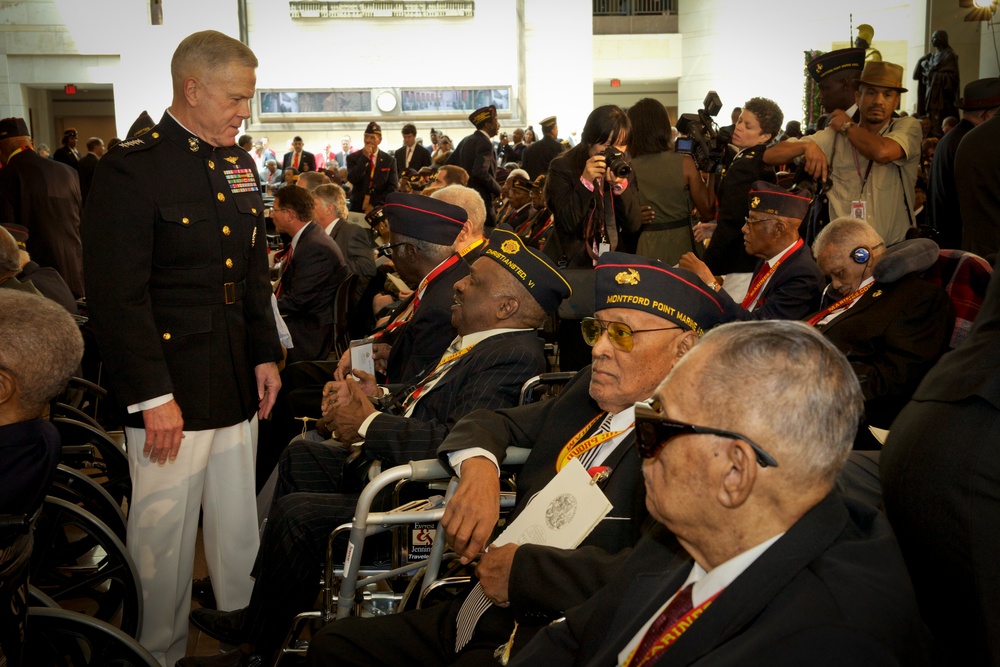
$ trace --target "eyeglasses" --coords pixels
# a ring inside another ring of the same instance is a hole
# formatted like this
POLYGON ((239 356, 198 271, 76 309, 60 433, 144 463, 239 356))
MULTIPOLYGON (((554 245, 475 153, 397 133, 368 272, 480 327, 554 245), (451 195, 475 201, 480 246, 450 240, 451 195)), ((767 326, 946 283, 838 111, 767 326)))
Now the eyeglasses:
POLYGON ((776 460, 761 447, 744 435, 729 431, 694 425, 668 419, 659 411, 659 403, 655 399, 649 402, 639 402, 635 404, 635 430, 637 441, 637 450, 640 456, 647 459, 656 457, 670 439, 683 435, 711 435, 745 441, 754 450, 758 464, 762 467, 778 467, 776 460))
POLYGON ((285 212, 293 210, 286 207, 274 207, 271 212, 285 212))
POLYGON ((377 256, 391 258, 393 254, 393 249, 410 244, 404 243, 400 243, 396 244, 388 244, 381 246, 377 247, 377 256))
POLYGON ((616 322, 605 322, 589 317, 581 320, 581 329, 584 340, 590 346, 594 346, 602 336, 604 331, 608 332, 609 340, 614 348, 627 352, 632 351, 634 344, 634 335, 638 333, 676 329, 682 328, 677 326, 642 330, 634 330, 624 323, 616 322))
POLYGON ((745 216, 745 221, 746 225, 751 226, 756 224, 760 224, 766 222, 779 220, 779 218, 774 217, 753 219, 745 216))

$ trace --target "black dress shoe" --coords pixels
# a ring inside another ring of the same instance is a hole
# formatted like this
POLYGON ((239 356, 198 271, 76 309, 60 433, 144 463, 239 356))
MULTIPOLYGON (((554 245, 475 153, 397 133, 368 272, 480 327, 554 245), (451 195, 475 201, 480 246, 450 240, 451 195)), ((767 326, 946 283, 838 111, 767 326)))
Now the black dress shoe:
POLYGON ((175 667, 262 667, 263 659, 250 644, 242 644, 235 650, 212 656, 191 656, 183 658, 175 663, 175 667))
POLYGON ((217 609, 217 605, 211 580, 208 576, 203 578, 194 579, 192 585, 192 600, 198 602, 201 607, 208 609, 217 609))
POLYGON ((246 614, 246 608, 233 611, 221 611, 206 609, 195 609, 190 612, 189 621, 197 628, 214 639, 234 645, 238 645, 246 640, 243 630, 243 621, 246 614))

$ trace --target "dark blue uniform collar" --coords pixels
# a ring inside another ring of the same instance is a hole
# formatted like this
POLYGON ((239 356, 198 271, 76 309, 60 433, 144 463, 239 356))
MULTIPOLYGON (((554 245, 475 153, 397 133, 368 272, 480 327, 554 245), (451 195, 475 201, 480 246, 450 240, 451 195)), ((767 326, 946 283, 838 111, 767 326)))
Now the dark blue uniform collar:
POLYGON ((215 147, 203 140, 180 124, 167 110, 157 126, 153 128, 152 132, 160 134, 174 143, 190 154, 203 158, 210 157, 215 147))

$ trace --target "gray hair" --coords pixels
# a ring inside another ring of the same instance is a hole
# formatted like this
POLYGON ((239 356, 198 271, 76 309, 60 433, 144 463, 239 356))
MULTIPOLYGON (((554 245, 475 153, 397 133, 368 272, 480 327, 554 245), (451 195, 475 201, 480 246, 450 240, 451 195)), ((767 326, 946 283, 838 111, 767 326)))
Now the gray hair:
POLYGON ((323 185, 330 184, 331 180, 325 173, 318 171, 307 171, 300 174, 297 184, 301 184, 300 187, 303 187, 310 191, 313 191, 317 188, 323 185))
POLYGON ((884 243, 881 237, 869 223, 859 219, 845 216, 835 219, 820 231, 813 243, 813 253, 817 257, 825 251, 827 247, 832 246, 848 249, 860 246, 865 246, 872 248, 884 243))
POLYGON ((705 365, 699 378, 699 395, 718 415, 719 427, 747 434, 778 460, 780 470, 791 471, 790 481, 796 484, 833 483, 850 452, 863 411, 863 396, 857 377, 845 356, 814 328, 799 322, 774 320, 770 321, 729 323, 713 329, 702 338, 699 347, 710 346, 711 362, 705 365))
POLYGON ((215 70, 234 64, 254 68, 258 68, 258 60, 251 49, 240 41, 214 30, 207 30, 194 33, 182 40, 173 54, 170 67, 174 96, 183 95, 183 81, 194 74, 210 69, 215 70))
POLYGON ((348 212, 345 193, 341 185, 330 183, 318 186, 313 192, 314 197, 327 204, 332 205, 335 213, 338 218, 344 221, 348 220, 348 212))
POLYGON ((0 320, 0 369, 9 372, 15 380, 18 390, 17 395, 21 412, 25 418, 36 418, 42 413, 47 403, 62 392, 79 364, 83 354, 83 340, 76 322, 62 306, 48 298, 13 290, 0 289, 0 310, 4 315, 0 320))
POLYGON ((13 276, 20 272, 20 255, 19 248, 16 241, 10 233, 0 225, 0 280, 13 276))
POLYGON ((437 263, 442 262, 453 254, 453 250, 452 246, 439 245, 423 240, 396 233, 394 235, 397 244, 408 244, 412 246, 421 254, 430 261, 437 263))
POLYGON ((473 233, 479 236, 483 235, 486 216, 485 205, 481 195, 471 188, 456 184, 452 184, 435 191, 430 195, 431 197, 462 208, 466 211, 473 233))

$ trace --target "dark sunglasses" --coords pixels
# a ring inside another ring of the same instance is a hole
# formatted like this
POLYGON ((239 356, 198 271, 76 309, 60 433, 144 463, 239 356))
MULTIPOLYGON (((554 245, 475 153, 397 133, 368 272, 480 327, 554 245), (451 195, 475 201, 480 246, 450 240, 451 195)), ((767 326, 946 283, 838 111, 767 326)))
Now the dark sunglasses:
POLYGON ((604 331, 608 332, 609 340, 614 347, 625 352, 632 351, 634 344, 634 334, 656 331, 662 331, 682 328, 678 326, 641 330, 634 330, 626 324, 618 322, 606 322, 588 317, 581 320, 581 332, 586 343, 590 346, 594 346, 601 337, 604 331))
POLYGON ((711 435, 744 441, 751 446, 761 467, 778 467, 776 460, 762 448, 747 437, 738 433, 685 423, 668 419, 657 409, 659 405, 657 401, 639 402, 635 404, 635 431, 637 439, 637 450, 641 458, 655 458, 670 439, 683 435, 711 435))
POLYGON ((405 243, 399 243, 397 244, 388 244, 381 246, 377 247, 377 256, 391 258, 393 254, 393 249, 409 244, 405 243))

